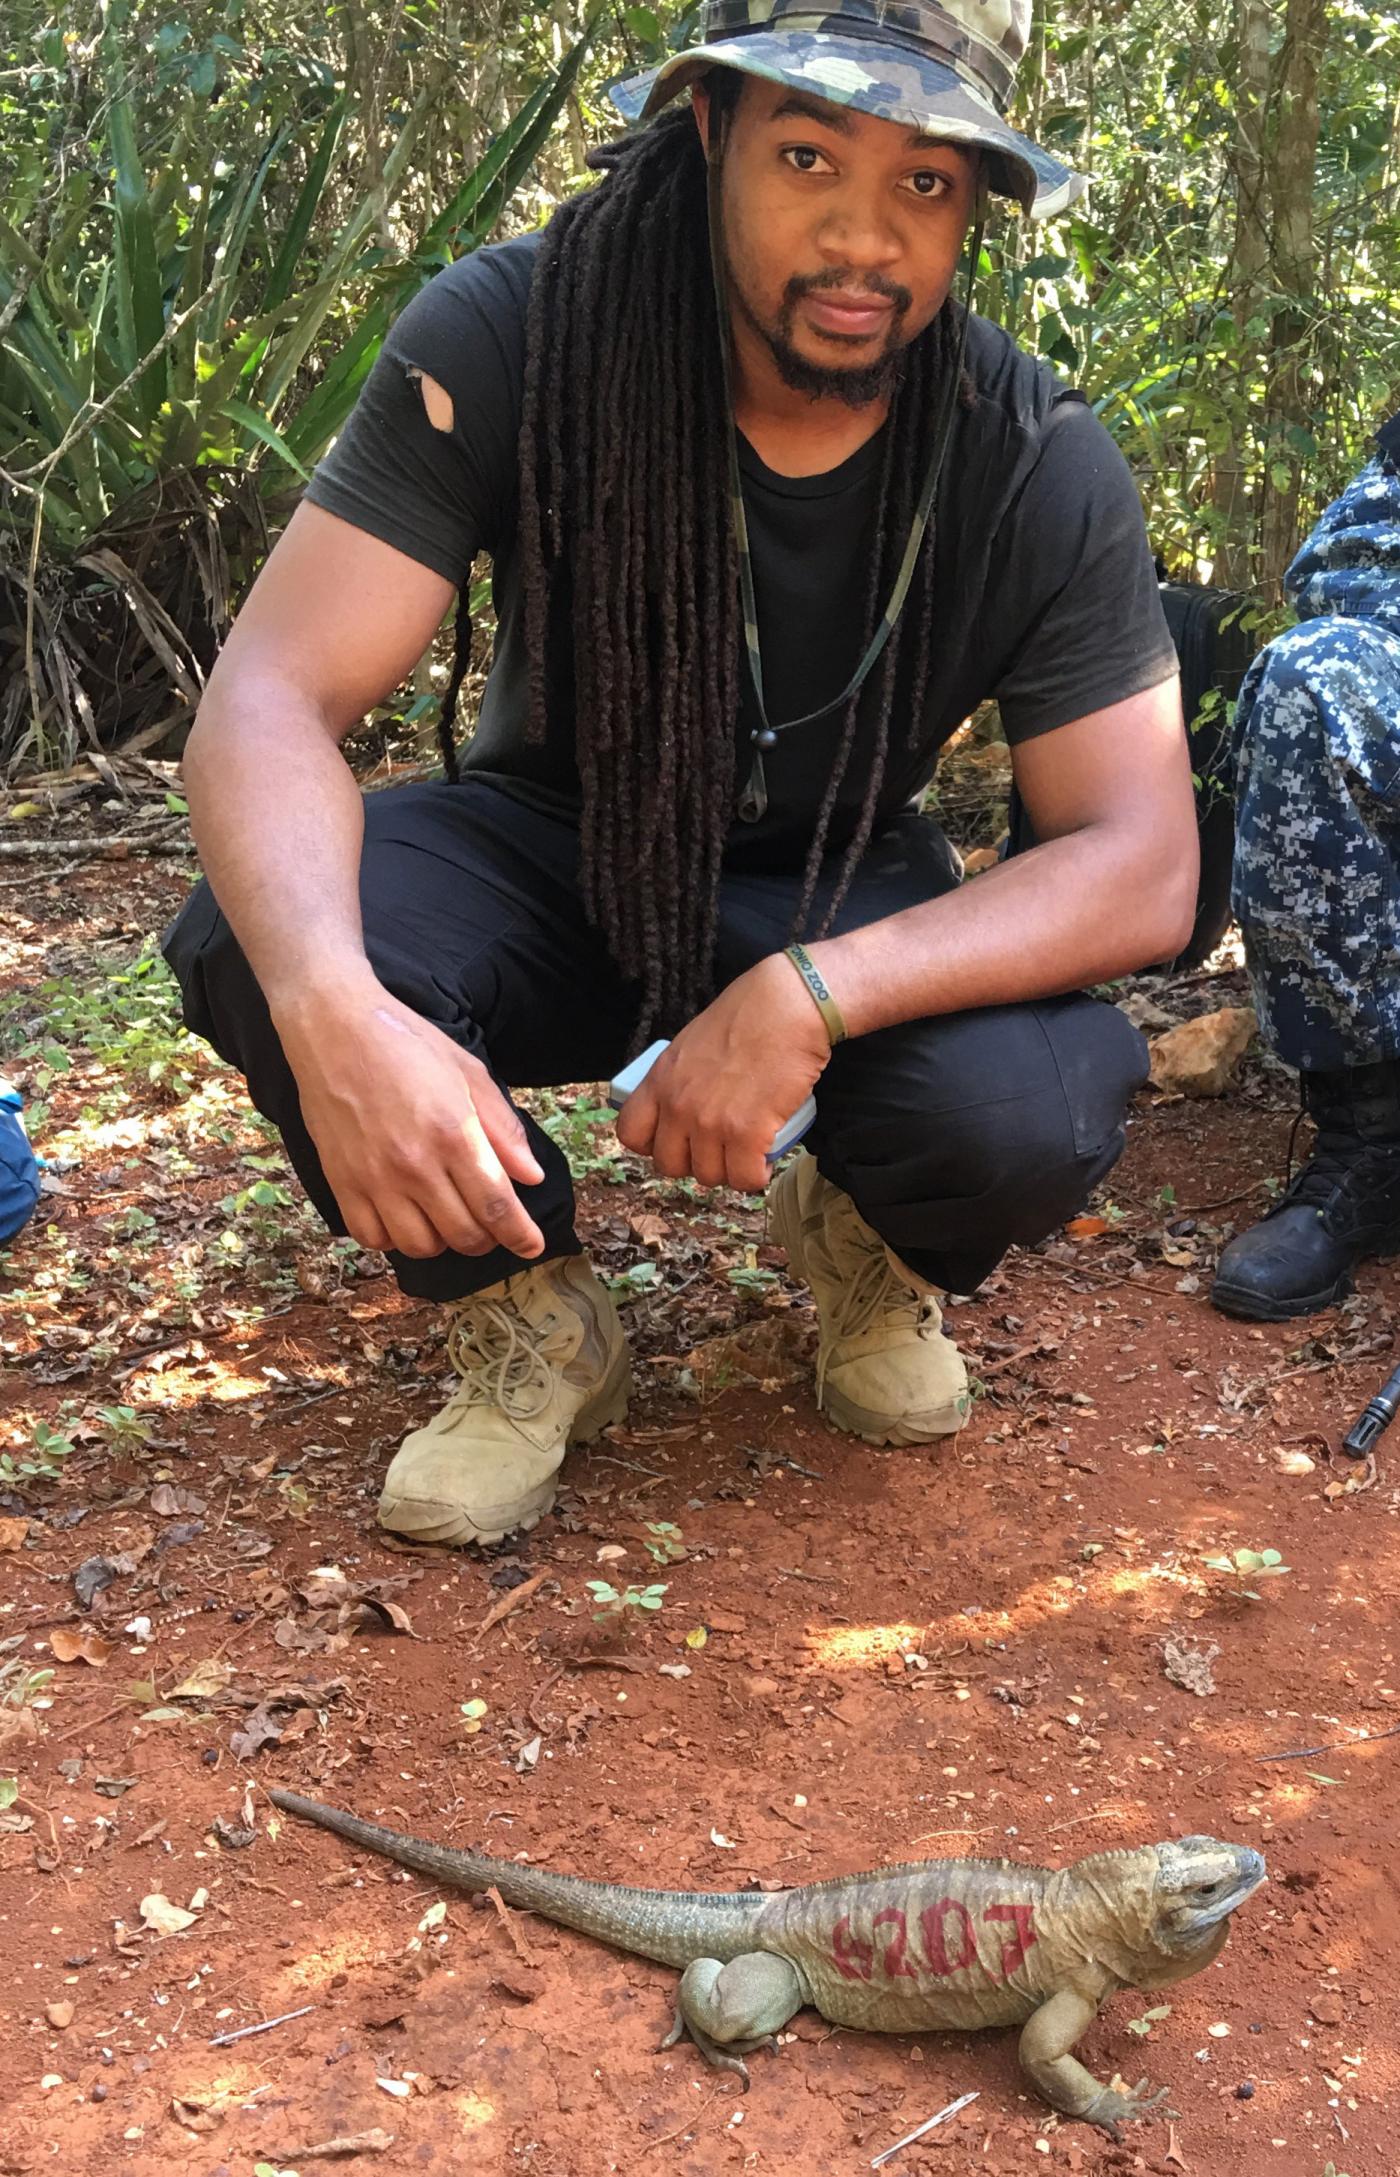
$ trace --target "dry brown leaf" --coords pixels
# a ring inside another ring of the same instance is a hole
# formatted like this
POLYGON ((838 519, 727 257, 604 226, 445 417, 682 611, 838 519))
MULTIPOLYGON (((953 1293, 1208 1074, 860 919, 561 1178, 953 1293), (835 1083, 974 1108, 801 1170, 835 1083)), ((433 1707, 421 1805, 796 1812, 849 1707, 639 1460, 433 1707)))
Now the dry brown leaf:
POLYGON ((809 1366, 810 1334, 802 1323, 786 1317, 763 1317, 741 1325, 738 1329, 706 1340, 686 1354, 685 1362, 703 1393, 721 1390, 734 1380, 771 1392, 803 1378, 809 1366))
POLYGON ((349 1618, 363 1624, 379 1622, 390 1630, 415 1637, 409 1613, 398 1603, 377 1593, 367 1593, 342 1613, 342 1619, 349 1618))
POLYGON ((140 1901, 140 1913, 144 1924, 154 1932, 164 1935, 182 1931, 195 1924, 198 1915, 172 1903, 163 1893, 150 1893, 140 1901))
POLYGON ((150 1501, 151 1510, 163 1518, 173 1518, 182 1515, 196 1517, 206 1511, 206 1500, 184 1488, 161 1482, 153 1489, 150 1501))
POLYGON ((628 1219, 629 1228, 634 1237, 644 1245, 660 1247, 670 1235, 671 1228, 666 1218, 645 1211, 632 1213, 628 1219))
POLYGON ((30 1523, 26 1517, 0 1517, 0 1552, 10 1552, 19 1549, 28 1535, 30 1523))
POLYGON ((56 1660, 62 1663, 69 1663, 81 1660, 94 1667, 103 1667, 115 1650, 115 1644, 107 1641, 90 1626, 79 1628, 61 1626, 54 1629, 49 1638, 50 1649, 56 1660))
POLYGON ((225 1688, 235 1675, 233 1666, 218 1659, 210 1658, 197 1663, 189 1674, 166 1698, 171 1699, 203 1699, 213 1697, 225 1688))
POLYGON ((171 2114, 184 2128, 197 2133, 205 2133, 213 2130, 218 2122, 217 2114, 208 2106, 185 2097, 174 2096, 171 2102, 171 2114))
POLYGON ((1064 1228, 1067 1235, 1075 1239, 1086 1239, 1100 1236, 1109 1230, 1109 1221, 1105 1218, 1093 1215, 1078 1216, 1069 1221, 1064 1228))
POLYGON ((479 1630, 483 1632, 493 1627, 522 1607, 531 1599, 550 1575, 546 1573, 539 1573, 509 1591, 494 1604, 481 1622, 479 1630))
POLYGON ((1168 2122, 1168 2144, 1163 2161, 1173 2162, 1184 2171, 1188 2171, 1190 2166, 1180 2151, 1176 2135, 1174 2123, 1168 2122))
POLYGON ((298 1591, 310 1608, 322 1608, 342 1604, 352 1599, 357 1591, 340 1567, 333 1565, 315 1567, 298 1585, 298 1591))

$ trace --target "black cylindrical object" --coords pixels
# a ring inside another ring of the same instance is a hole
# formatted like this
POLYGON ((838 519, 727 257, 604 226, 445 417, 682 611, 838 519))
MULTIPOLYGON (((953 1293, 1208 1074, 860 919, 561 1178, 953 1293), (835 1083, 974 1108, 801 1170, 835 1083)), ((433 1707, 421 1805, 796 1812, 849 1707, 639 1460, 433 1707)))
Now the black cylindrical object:
POLYGON ((1343 1439, 1342 1448, 1353 1457, 1364 1458, 1372 1452, 1380 1436, 1390 1425, 1400 1408, 1400 1367, 1396 1367, 1378 1394, 1372 1399, 1343 1439))

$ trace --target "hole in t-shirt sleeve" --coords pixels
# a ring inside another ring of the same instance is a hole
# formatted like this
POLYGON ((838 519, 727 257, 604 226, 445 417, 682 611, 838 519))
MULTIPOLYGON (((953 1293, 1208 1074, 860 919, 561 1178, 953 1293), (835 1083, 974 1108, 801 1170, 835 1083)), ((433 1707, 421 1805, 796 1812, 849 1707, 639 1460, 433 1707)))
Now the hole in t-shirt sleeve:
POLYGON ((406 366, 407 378, 418 385, 429 420, 435 429, 444 433, 451 433, 454 421, 454 405, 451 397, 440 383, 417 366, 406 366))

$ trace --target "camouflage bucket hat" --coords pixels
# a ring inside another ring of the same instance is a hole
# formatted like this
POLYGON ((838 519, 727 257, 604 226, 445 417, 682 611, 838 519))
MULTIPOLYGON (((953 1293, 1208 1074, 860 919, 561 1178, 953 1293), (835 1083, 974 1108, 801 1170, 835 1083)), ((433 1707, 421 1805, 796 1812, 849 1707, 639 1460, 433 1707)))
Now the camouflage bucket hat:
POLYGON ((1006 124, 1004 117, 1029 30, 1032 0, 852 0, 822 9, 794 0, 708 0, 700 13, 700 43, 611 89, 612 101, 628 122, 648 120, 712 66, 725 65, 891 121, 988 151, 988 184, 1037 219, 1062 211, 1081 194, 1086 180, 1006 124))

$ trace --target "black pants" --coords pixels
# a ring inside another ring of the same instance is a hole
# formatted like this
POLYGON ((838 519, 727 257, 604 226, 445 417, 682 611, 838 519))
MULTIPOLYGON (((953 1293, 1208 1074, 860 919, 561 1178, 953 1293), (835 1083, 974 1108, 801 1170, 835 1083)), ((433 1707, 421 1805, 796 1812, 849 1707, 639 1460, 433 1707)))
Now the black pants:
MULTIPOLYGON (((1012 1243, 1032 1244, 1072 1216, 1122 1152, 1125 1102, 1147 1074, 1144 1040, 1115 1008, 1079 995, 924 1019, 875 1032, 837 1047, 816 1091, 818 1118, 807 1140, 827 1178, 850 1195, 867 1221, 909 1265, 939 1286, 970 1293, 1012 1243)), ((580 910, 577 831, 476 780, 389 789, 366 796, 361 896, 366 952, 378 978, 393 994, 487 1064, 503 1088, 610 1079, 628 1056, 636 1002, 580 910)), ((346 1231, 300 1113, 298 1091, 258 984, 207 884, 201 882, 163 938, 163 950, 182 987, 185 1023, 245 1076, 254 1106, 276 1124, 307 1193, 332 1232, 346 1231)), ((859 926, 952 889, 958 869, 938 827, 910 811, 874 840, 838 917, 837 931, 859 926)), ((788 942, 798 877, 726 874, 722 883, 717 964, 721 984, 788 942)), ((389 1257, 405 1293, 447 1301, 492 1284, 525 1264, 500 1247, 483 1256, 389 1257)), ((566 1157, 527 1114, 521 1114, 546 1178, 521 1193, 553 1256, 579 1251, 566 1157)))

